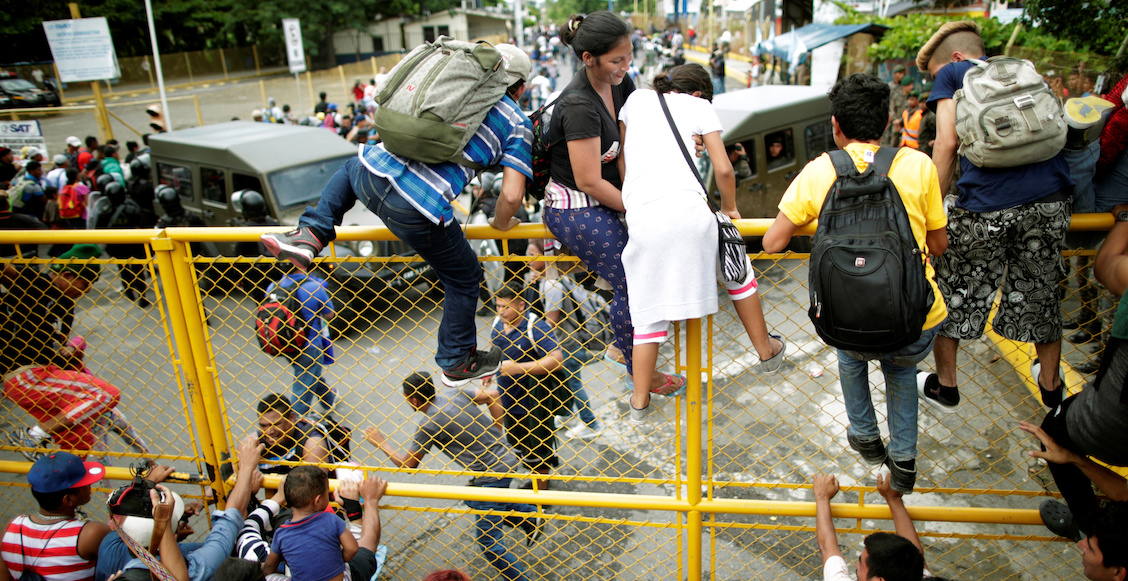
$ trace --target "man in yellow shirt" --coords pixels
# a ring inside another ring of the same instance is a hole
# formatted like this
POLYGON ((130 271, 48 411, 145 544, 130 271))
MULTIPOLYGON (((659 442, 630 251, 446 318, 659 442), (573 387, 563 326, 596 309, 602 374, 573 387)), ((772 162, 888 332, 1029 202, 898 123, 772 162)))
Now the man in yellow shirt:
MULTIPOLYGON (((870 465, 886 464, 890 468, 893 489, 905 494, 911 493, 916 481, 917 401, 916 364, 928 355, 947 310, 936 284, 932 265, 926 261, 925 273, 935 298, 917 342, 894 352, 872 354, 838 349, 839 375, 850 425, 847 434, 848 444, 870 465), (888 454, 881 438, 869 391, 867 361, 880 360, 886 384, 890 441, 888 454)), ((874 159, 883 132, 889 122, 889 87, 875 76, 859 73, 837 83, 830 93, 833 134, 837 146, 849 154, 859 171, 863 171, 874 159)), ((901 196, 917 246, 934 257, 942 254, 948 246, 945 215, 936 169, 927 156, 913 149, 901 148, 892 163, 888 176, 901 196)), ((765 252, 780 252, 797 229, 817 218, 826 196, 837 177, 830 155, 824 154, 808 164, 791 184, 779 204, 780 212, 762 241, 765 252)))

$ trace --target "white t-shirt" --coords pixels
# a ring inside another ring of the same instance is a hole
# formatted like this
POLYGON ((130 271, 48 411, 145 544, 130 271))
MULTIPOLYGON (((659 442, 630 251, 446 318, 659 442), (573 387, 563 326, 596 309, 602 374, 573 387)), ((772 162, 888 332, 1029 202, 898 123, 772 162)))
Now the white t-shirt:
POLYGON ((842 556, 836 555, 827 559, 824 564, 823 573, 823 577, 824 581, 854 581, 849 571, 849 566, 842 556))
MULTIPOLYGON (((655 91, 639 89, 633 92, 620 111, 619 118, 626 126, 626 136, 623 151, 626 162, 626 173, 622 190, 624 203, 630 212, 631 198, 641 196, 691 194, 699 199, 702 194, 701 185, 691 171, 681 151, 677 146, 671 129, 663 113, 655 91)), ((711 103, 688 94, 668 93, 665 97, 686 148, 692 158, 695 146, 692 137, 722 130, 722 125, 711 103)))
POLYGON ((537 96, 543 100, 547 101, 552 92, 552 85, 550 79, 549 79, 543 75, 538 74, 529 81, 529 86, 537 91, 537 96))

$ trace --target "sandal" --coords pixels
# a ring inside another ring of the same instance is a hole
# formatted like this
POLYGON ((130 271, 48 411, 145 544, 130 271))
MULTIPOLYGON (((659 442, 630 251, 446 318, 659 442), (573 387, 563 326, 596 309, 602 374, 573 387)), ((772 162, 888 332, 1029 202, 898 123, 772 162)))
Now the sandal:
POLYGON ((1043 388, 1040 382, 1040 376, 1041 366, 1038 359, 1034 359, 1031 368, 1031 374, 1039 389, 1042 403, 1049 409, 1053 409, 1062 403, 1065 387, 1065 380, 1064 371, 1059 364, 1059 372, 1060 384, 1057 389, 1051 390, 1043 388))
POLYGON ((687 381, 685 377, 677 374, 668 374, 662 373, 666 380, 664 384, 656 389, 650 389, 651 393, 668 397, 677 397, 682 395, 686 392, 687 386, 687 381), (673 388, 671 391, 664 393, 661 391, 673 388))
POLYGON ((1082 536, 1081 532, 1074 523, 1072 513, 1066 504, 1053 499, 1045 499, 1041 504, 1039 510, 1040 517, 1047 528, 1056 535, 1070 539, 1075 542, 1081 541, 1082 536))
POLYGON ((774 339, 780 341, 780 349, 771 358, 761 361, 760 368, 764 373, 776 374, 780 371, 787 349, 787 342, 779 335, 769 335, 769 339, 774 339))
POLYGON ((612 345, 609 345, 603 354, 603 359, 614 366, 618 368, 622 371, 626 371, 626 361, 623 353, 612 345))

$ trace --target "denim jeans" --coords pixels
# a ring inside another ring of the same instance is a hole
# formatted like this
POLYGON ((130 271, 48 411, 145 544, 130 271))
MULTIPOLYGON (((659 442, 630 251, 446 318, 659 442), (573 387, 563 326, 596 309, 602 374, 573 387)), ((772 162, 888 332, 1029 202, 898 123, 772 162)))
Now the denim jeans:
POLYGON ((417 210, 393 188, 391 182, 370 172, 355 156, 333 175, 323 191, 318 206, 307 208, 300 218, 300 226, 309 227, 325 242, 335 239, 334 227, 340 225, 344 214, 359 200, 382 220, 384 224, 396 237, 409 245, 431 266, 444 287, 443 315, 438 333, 438 344, 435 360, 440 368, 450 369, 473 351, 477 345, 475 319, 479 288, 483 275, 482 268, 457 222, 441 225, 432 222, 417 210))
POLYGON ((622 262, 622 253, 627 241, 628 232, 615 211, 603 205, 577 209, 564 209, 546 208, 543 213, 544 223, 551 233, 577 256, 588 269, 605 279, 612 287, 614 293, 609 309, 614 342, 623 354, 628 374, 633 374, 633 326, 630 317, 625 273, 622 262))
POLYGON ((868 377, 868 361, 879 360, 886 384, 887 415, 890 435, 889 456, 896 462, 916 459, 918 401, 916 377, 917 372, 916 365, 928 355, 941 325, 936 325, 931 329, 925 330, 916 342, 898 351, 889 353, 862 353, 838 349, 839 376, 848 418, 850 422, 849 431, 864 442, 880 438, 880 432, 871 398, 868 377))
POLYGON ((722 94, 725 93, 725 79, 722 75, 722 77, 712 76, 712 84, 714 91, 714 95, 722 94))
MULTIPOLYGON (((1072 213, 1091 213, 1097 211, 1094 184, 1097 160, 1100 152, 1100 140, 1096 140, 1085 149, 1077 150, 1063 149, 1061 154, 1069 166, 1071 178, 1075 182, 1072 213)), ((1111 207, 1100 210, 1108 211, 1111 207)))
POLYGON ((324 351, 313 341, 307 341, 305 348, 291 360, 294 377, 294 382, 292 386, 292 410, 300 417, 305 416, 311 407, 315 395, 324 407, 330 408, 334 405, 336 397, 323 378, 322 358, 324 351))
POLYGON ((1115 160, 1112 166, 1095 185, 1095 211, 1101 212, 1110 211, 1116 205, 1128 202, 1128 150, 1115 160))
MULTIPOLYGON (((525 567, 508 549, 503 538, 503 525, 521 529, 528 534, 535 525, 529 516, 493 514, 487 515, 475 515, 475 539, 483 550, 487 559, 502 575, 508 581, 529 581, 525 567)), ((527 504, 473 501, 466 501, 467 506, 474 510, 487 511, 536 513, 536 509, 533 505, 527 504)), ((510 477, 484 485, 482 487, 508 488, 511 482, 510 477)))
MULTIPOLYGON (((217 568, 233 551, 238 534, 243 524, 243 516, 237 508, 229 508, 224 511, 216 511, 212 518, 212 528, 202 544, 196 549, 185 555, 186 564, 190 581, 209 581, 213 579, 217 568)), ((142 559, 133 558, 122 569, 147 568, 142 559)))
POLYGON ((578 413, 581 420, 590 428, 594 430, 598 429, 599 423, 590 405, 590 397, 583 385, 581 370, 585 364, 593 360, 595 356, 582 347, 574 351, 565 350, 565 358, 562 364, 569 375, 565 383, 573 396, 572 408, 578 413))

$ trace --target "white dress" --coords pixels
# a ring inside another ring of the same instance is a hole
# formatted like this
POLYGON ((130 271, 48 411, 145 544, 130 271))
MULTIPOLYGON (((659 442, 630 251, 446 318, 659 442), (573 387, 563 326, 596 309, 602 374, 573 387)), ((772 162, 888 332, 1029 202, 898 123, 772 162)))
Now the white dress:
MULTIPOLYGON (((622 192, 629 234, 629 239, 622 256, 627 282, 632 323, 636 328, 657 323, 704 317, 718 311, 717 247, 718 243, 715 218, 703 197, 702 188, 677 145, 654 90, 635 90, 618 114, 627 129, 623 148, 626 170, 622 192)), ((686 94, 668 93, 666 100, 688 152, 694 156, 693 134, 702 135, 723 129, 718 117, 709 101, 686 94)))

